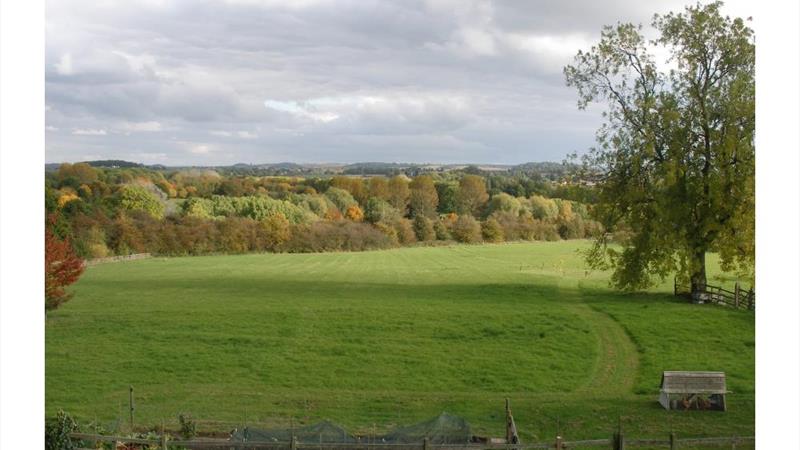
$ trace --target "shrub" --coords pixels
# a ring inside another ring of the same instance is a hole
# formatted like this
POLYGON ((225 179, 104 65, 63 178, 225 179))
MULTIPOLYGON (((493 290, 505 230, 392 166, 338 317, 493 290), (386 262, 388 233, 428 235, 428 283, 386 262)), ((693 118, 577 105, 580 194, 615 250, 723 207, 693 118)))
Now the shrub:
POLYGON ((386 201, 372 196, 367 202, 365 206, 364 216, 367 221, 374 224, 381 222, 391 222, 401 217, 399 211, 392 206, 386 201))
POLYGON ((264 248, 273 251, 279 251, 282 245, 290 239, 291 235, 291 227, 289 221, 281 214, 277 214, 269 217, 261 221, 259 229, 260 233, 260 239, 263 244, 264 248))
POLYGON ((408 219, 402 218, 395 220, 392 224, 395 229, 397 233, 399 243, 405 245, 410 244, 416 242, 416 238, 411 221, 408 219))
POLYGON ((361 209, 358 205, 352 205, 347 208, 345 213, 345 217, 353 221, 357 222, 361 222, 364 218, 364 214, 361 209))
POLYGON ((479 223, 470 215, 465 214, 459 217, 453 225, 452 234, 455 239, 459 242, 466 243, 473 243, 481 241, 481 228, 479 223))
POLYGON ((379 230, 367 224, 341 220, 334 222, 321 221, 308 225, 297 225, 292 230, 291 238, 285 245, 286 250, 290 252, 354 251, 389 248, 393 245, 388 236, 379 230))
POLYGON ((451 235, 446 225, 441 221, 436 221, 433 225, 435 233, 436 240, 451 240, 451 235))
POLYGON ((335 187, 330 187, 325 193, 326 197, 332 201, 337 208, 341 211, 346 211, 348 207, 353 205, 357 205, 357 202, 349 192, 343 189, 335 187))
POLYGON ((413 221, 413 229, 417 240, 422 241, 430 241, 435 239, 436 235, 432 221, 426 217, 422 215, 416 215, 413 221))
POLYGON ((503 230, 498 221, 493 218, 489 218, 481 224, 481 231, 483 239, 488 242, 502 242, 504 238, 503 230))
POLYGON ((188 415, 181 414, 180 413, 178 417, 180 425, 180 433, 181 437, 185 440, 189 440, 197 436, 196 425, 194 421, 188 415))
POLYGON ((507 212, 518 216, 522 207, 520 201, 516 198, 506 193, 499 193, 499 194, 492 196, 489 202, 488 209, 490 214, 497 212, 507 212))
POLYGON ((374 225, 376 229, 377 229, 382 233, 388 237, 391 242, 393 246, 399 245, 399 240, 397 232, 391 224, 383 222, 379 222, 374 225))
POLYGON ((79 427, 76 421, 69 415, 60 409, 54 418, 45 421, 45 448, 48 450, 69 450, 78 448, 75 442, 69 436, 70 433, 79 431, 79 427))

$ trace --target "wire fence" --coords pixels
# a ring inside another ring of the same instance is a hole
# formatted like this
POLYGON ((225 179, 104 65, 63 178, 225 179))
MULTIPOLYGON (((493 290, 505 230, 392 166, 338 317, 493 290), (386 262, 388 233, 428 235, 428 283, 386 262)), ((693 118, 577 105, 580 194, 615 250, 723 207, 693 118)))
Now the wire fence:
POLYGON ((82 433, 73 433, 69 436, 77 442, 79 448, 97 448, 103 443, 110 443, 112 448, 139 449, 167 449, 244 450, 411 450, 518 450, 551 449, 562 450, 588 448, 607 448, 616 450, 631 449, 685 449, 722 448, 741 449, 754 448, 755 436, 698 437, 678 438, 674 432, 663 438, 629 438, 620 432, 616 432, 608 439, 568 440, 558 435, 553 441, 511 444, 472 443, 466 444, 434 444, 427 440, 414 444, 360 443, 360 442, 305 444, 294 439, 287 442, 260 442, 234 441, 227 439, 202 438, 187 440, 174 439, 166 432, 156 439, 135 438, 122 436, 101 435, 82 433))

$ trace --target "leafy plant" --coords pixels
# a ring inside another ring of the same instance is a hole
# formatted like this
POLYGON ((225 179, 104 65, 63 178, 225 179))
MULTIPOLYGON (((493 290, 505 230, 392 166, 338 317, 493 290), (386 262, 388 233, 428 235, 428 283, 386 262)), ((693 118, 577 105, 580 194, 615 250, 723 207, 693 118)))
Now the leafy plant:
POLYGON ((77 448, 74 441, 70 438, 69 434, 75 432, 79 431, 79 427, 76 421, 68 414, 62 410, 58 410, 55 418, 46 421, 45 428, 45 450, 68 450, 77 448))

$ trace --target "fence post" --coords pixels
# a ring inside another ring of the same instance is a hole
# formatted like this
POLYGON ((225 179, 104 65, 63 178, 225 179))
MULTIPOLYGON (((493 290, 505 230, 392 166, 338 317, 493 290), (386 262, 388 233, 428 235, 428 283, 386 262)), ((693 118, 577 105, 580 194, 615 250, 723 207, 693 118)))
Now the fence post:
POLYGON ((561 436, 556 436, 555 447, 556 450, 563 450, 563 440, 561 436))
POLYGON ((161 446, 162 450, 168 450, 167 443, 167 436, 166 436, 164 420, 162 418, 161 425, 161 446))
POLYGON ((738 280, 735 284, 734 297, 734 305, 737 309, 739 306, 740 290, 740 286, 738 280))
POLYGON ((670 450, 676 450, 677 448, 677 441, 676 436, 674 432, 671 432, 670 435, 670 450))
POLYGON ((621 418, 618 424, 618 428, 613 437, 613 446, 614 450, 624 450, 625 448, 624 436, 622 427, 621 422, 621 418))
POLYGON ((131 432, 133 432, 134 426, 134 407, 133 388, 131 384, 129 387, 129 406, 130 420, 130 424, 131 432))
POLYGON ((293 450, 297 450, 297 440, 296 436, 292 436, 292 438, 290 444, 290 449, 293 450))
POLYGON ((425 437, 423 441, 423 450, 430 450, 430 439, 427 437, 425 437))

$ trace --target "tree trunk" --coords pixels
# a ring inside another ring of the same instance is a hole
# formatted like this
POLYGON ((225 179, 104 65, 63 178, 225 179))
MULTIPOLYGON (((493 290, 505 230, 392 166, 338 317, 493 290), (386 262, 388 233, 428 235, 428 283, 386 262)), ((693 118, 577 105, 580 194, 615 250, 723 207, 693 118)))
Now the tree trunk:
POLYGON ((694 258, 693 271, 691 275, 691 295, 693 302, 702 303, 706 301, 706 283, 707 285, 706 271, 705 250, 703 249, 695 252, 694 258))

